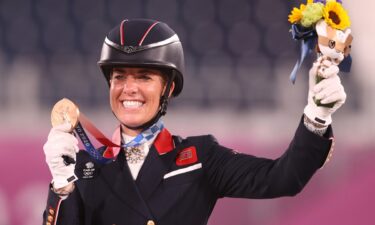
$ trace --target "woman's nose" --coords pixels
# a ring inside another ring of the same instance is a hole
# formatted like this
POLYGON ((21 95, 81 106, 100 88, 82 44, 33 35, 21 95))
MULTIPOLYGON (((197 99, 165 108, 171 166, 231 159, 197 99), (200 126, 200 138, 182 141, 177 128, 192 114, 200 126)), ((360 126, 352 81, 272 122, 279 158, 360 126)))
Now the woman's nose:
POLYGON ((130 78, 127 78, 124 82, 123 88, 123 92, 129 94, 135 93, 138 89, 137 85, 134 79, 130 78))

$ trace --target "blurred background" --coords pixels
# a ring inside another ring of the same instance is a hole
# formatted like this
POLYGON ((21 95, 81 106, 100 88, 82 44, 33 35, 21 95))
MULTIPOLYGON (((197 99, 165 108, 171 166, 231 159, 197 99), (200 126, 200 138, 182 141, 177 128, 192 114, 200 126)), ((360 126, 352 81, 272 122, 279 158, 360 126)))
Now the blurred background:
MULTIPOLYGON (((260 0, 81 0, 0 0, 0 225, 30 225, 41 224, 48 186, 51 177, 45 161, 42 148, 50 128, 50 111, 54 103, 65 96, 77 103, 82 111, 109 137, 117 124, 109 108, 107 85, 96 63, 99 58, 102 43, 107 32, 125 18, 148 17, 166 22, 178 33, 182 41, 186 56, 185 86, 181 96, 172 100, 165 121, 166 125, 172 133, 184 136, 212 133, 224 145, 245 153, 274 158, 282 154, 293 136, 306 103, 307 89, 307 72, 315 55, 306 60, 294 86, 288 78, 298 56, 299 44, 291 39, 287 17, 291 9, 306 1, 260 0)), ((219 201, 210 220, 209 225, 224 224, 304 225, 323 224, 374 224, 375 178, 373 174, 375 170, 375 100, 375 49, 374 2, 366 0, 347 1, 343 4, 351 17, 354 40, 352 47, 353 66, 351 73, 342 73, 341 77, 348 95, 347 103, 334 116, 333 124, 336 141, 335 153, 331 161, 315 175, 305 189, 298 196, 267 200, 224 199, 219 201)))

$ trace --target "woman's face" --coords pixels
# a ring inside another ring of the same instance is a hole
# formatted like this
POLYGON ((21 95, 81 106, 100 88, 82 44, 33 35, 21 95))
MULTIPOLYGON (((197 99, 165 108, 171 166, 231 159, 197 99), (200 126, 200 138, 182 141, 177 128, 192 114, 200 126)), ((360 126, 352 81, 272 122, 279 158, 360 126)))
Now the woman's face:
MULTIPOLYGON (((121 123, 129 127, 137 127, 151 120, 156 114, 159 108, 160 98, 164 91, 166 82, 163 79, 162 72, 156 69, 144 68, 137 68, 119 67, 113 69, 110 82, 110 104, 113 112, 121 123)), ((135 135, 141 132, 141 130, 132 130, 123 126, 123 131, 129 135, 135 135)), ((172 83, 171 92, 172 93, 174 86, 172 83)))

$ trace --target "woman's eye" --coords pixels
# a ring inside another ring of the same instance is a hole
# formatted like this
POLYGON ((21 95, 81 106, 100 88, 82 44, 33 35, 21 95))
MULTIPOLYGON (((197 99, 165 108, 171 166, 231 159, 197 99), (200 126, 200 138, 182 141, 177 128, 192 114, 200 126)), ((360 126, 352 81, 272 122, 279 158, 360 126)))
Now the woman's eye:
POLYGON ((139 79, 144 80, 149 80, 152 78, 147 74, 141 74, 140 76, 139 74, 139 79))
POLYGON ((114 79, 119 80, 123 80, 125 76, 121 75, 114 75, 114 79))

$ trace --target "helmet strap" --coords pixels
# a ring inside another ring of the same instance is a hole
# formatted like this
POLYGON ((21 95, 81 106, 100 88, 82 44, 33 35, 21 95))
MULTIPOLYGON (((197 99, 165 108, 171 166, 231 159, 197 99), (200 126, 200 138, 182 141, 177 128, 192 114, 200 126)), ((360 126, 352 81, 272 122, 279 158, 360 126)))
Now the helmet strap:
POLYGON ((134 130, 140 130, 138 129, 146 130, 160 119, 160 117, 165 115, 167 111, 168 102, 169 98, 169 94, 172 83, 173 82, 176 75, 176 71, 172 69, 172 73, 167 82, 166 88, 163 94, 160 98, 159 109, 157 113, 152 119, 145 123, 139 126, 133 127, 123 124, 126 128, 134 130))

